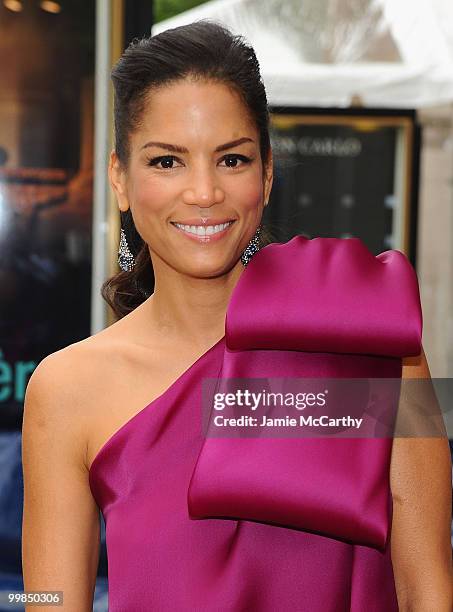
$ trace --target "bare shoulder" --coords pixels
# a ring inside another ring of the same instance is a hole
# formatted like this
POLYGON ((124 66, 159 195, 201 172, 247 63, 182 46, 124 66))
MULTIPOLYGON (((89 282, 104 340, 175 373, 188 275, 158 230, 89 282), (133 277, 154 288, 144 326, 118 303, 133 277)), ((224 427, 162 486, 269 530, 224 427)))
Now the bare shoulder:
POLYGON ((123 369, 127 351, 127 343, 114 323, 112 329, 108 328, 94 335, 69 345, 46 356, 38 365, 31 375, 26 389, 24 405, 23 432, 26 444, 26 438, 38 429, 46 430, 48 436, 63 436, 68 444, 74 445, 74 452, 82 468, 85 463, 87 445, 91 430, 93 413, 100 405, 99 401, 111 384, 112 376, 123 369))
POLYGON ((104 374, 103 370, 110 354, 115 355, 113 348, 114 336, 110 335, 95 335, 69 345, 46 356, 38 365, 31 375, 26 391, 26 398, 35 397, 50 399, 58 397, 58 405, 64 413, 65 401, 70 400, 72 410, 76 408, 74 402, 77 398, 80 403, 86 402, 86 390, 91 388, 104 374))
POLYGON ((152 400, 163 392, 186 367, 191 357, 175 349, 152 331, 150 321, 137 309, 98 333, 48 355, 34 371, 27 386, 24 410, 24 433, 33 432, 36 427, 46 427, 50 436, 67 436, 67 447, 73 446, 77 462, 85 471, 89 470, 94 457, 109 437, 152 400))

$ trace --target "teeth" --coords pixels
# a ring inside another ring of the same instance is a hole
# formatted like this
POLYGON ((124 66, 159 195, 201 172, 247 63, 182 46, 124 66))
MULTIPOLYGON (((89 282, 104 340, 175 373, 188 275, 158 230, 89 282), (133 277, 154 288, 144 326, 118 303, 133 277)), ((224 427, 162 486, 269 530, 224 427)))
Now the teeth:
POLYGON ((198 225, 199 226, 191 225, 186 225, 178 223, 174 223, 174 225, 186 232, 194 234, 201 237, 213 235, 227 228, 232 222, 232 221, 221 224, 212 226, 212 225, 208 226, 198 225))

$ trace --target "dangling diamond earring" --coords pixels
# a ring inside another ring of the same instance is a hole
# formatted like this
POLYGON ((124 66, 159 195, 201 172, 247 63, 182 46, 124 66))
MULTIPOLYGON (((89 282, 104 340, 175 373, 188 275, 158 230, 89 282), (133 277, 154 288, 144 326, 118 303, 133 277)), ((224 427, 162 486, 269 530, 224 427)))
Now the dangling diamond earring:
POLYGON ((257 228, 254 235, 243 252, 241 256, 241 261, 245 268, 255 253, 259 250, 261 246, 260 241, 261 227, 262 229, 261 223, 257 228))
POLYGON ((118 252, 118 261, 120 268, 124 271, 130 271, 134 268, 135 264, 135 260, 133 255, 129 248, 127 241, 125 232, 122 226, 121 228, 120 233, 120 240, 118 252))

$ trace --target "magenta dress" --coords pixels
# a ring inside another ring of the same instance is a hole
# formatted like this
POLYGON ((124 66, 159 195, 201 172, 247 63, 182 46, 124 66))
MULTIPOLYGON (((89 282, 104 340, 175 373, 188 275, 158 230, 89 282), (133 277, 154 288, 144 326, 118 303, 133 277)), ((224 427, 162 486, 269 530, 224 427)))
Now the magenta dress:
POLYGON ((285 244, 267 245, 254 256, 236 286, 228 307, 224 338, 206 352, 160 396, 124 424, 100 449, 90 469, 90 488, 106 522, 110 612, 188 611, 207 612, 390 612, 398 610, 390 549, 392 506, 389 477, 392 438, 331 439, 260 439, 203 437, 201 399, 203 379, 230 377, 274 377, 401 378, 402 357, 421 353, 422 318, 417 277, 405 255, 393 249, 374 257, 359 239, 307 238, 298 236, 285 244))

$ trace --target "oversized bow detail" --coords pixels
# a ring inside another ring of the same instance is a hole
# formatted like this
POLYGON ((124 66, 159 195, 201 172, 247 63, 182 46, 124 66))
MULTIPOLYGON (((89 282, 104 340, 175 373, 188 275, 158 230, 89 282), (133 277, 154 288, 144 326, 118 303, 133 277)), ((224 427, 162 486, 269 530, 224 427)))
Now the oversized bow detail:
MULTIPOLYGON (((421 353, 422 314, 416 273, 403 253, 392 249, 374 257, 360 239, 317 238, 310 240, 298 235, 287 243, 269 245, 257 253, 241 276, 230 301, 226 318, 225 351, 220 378, 305 377, 356 378, 364 377, 401 378, 402 357, 421 353)), ((389 479, 392 438, 295 438, 205 437, 188 487, 188 513, 192 519, 210 518, 259 521, 278 526, 303 530, 383 550, 387 547, 392 515, 392 502, 389 479)))

